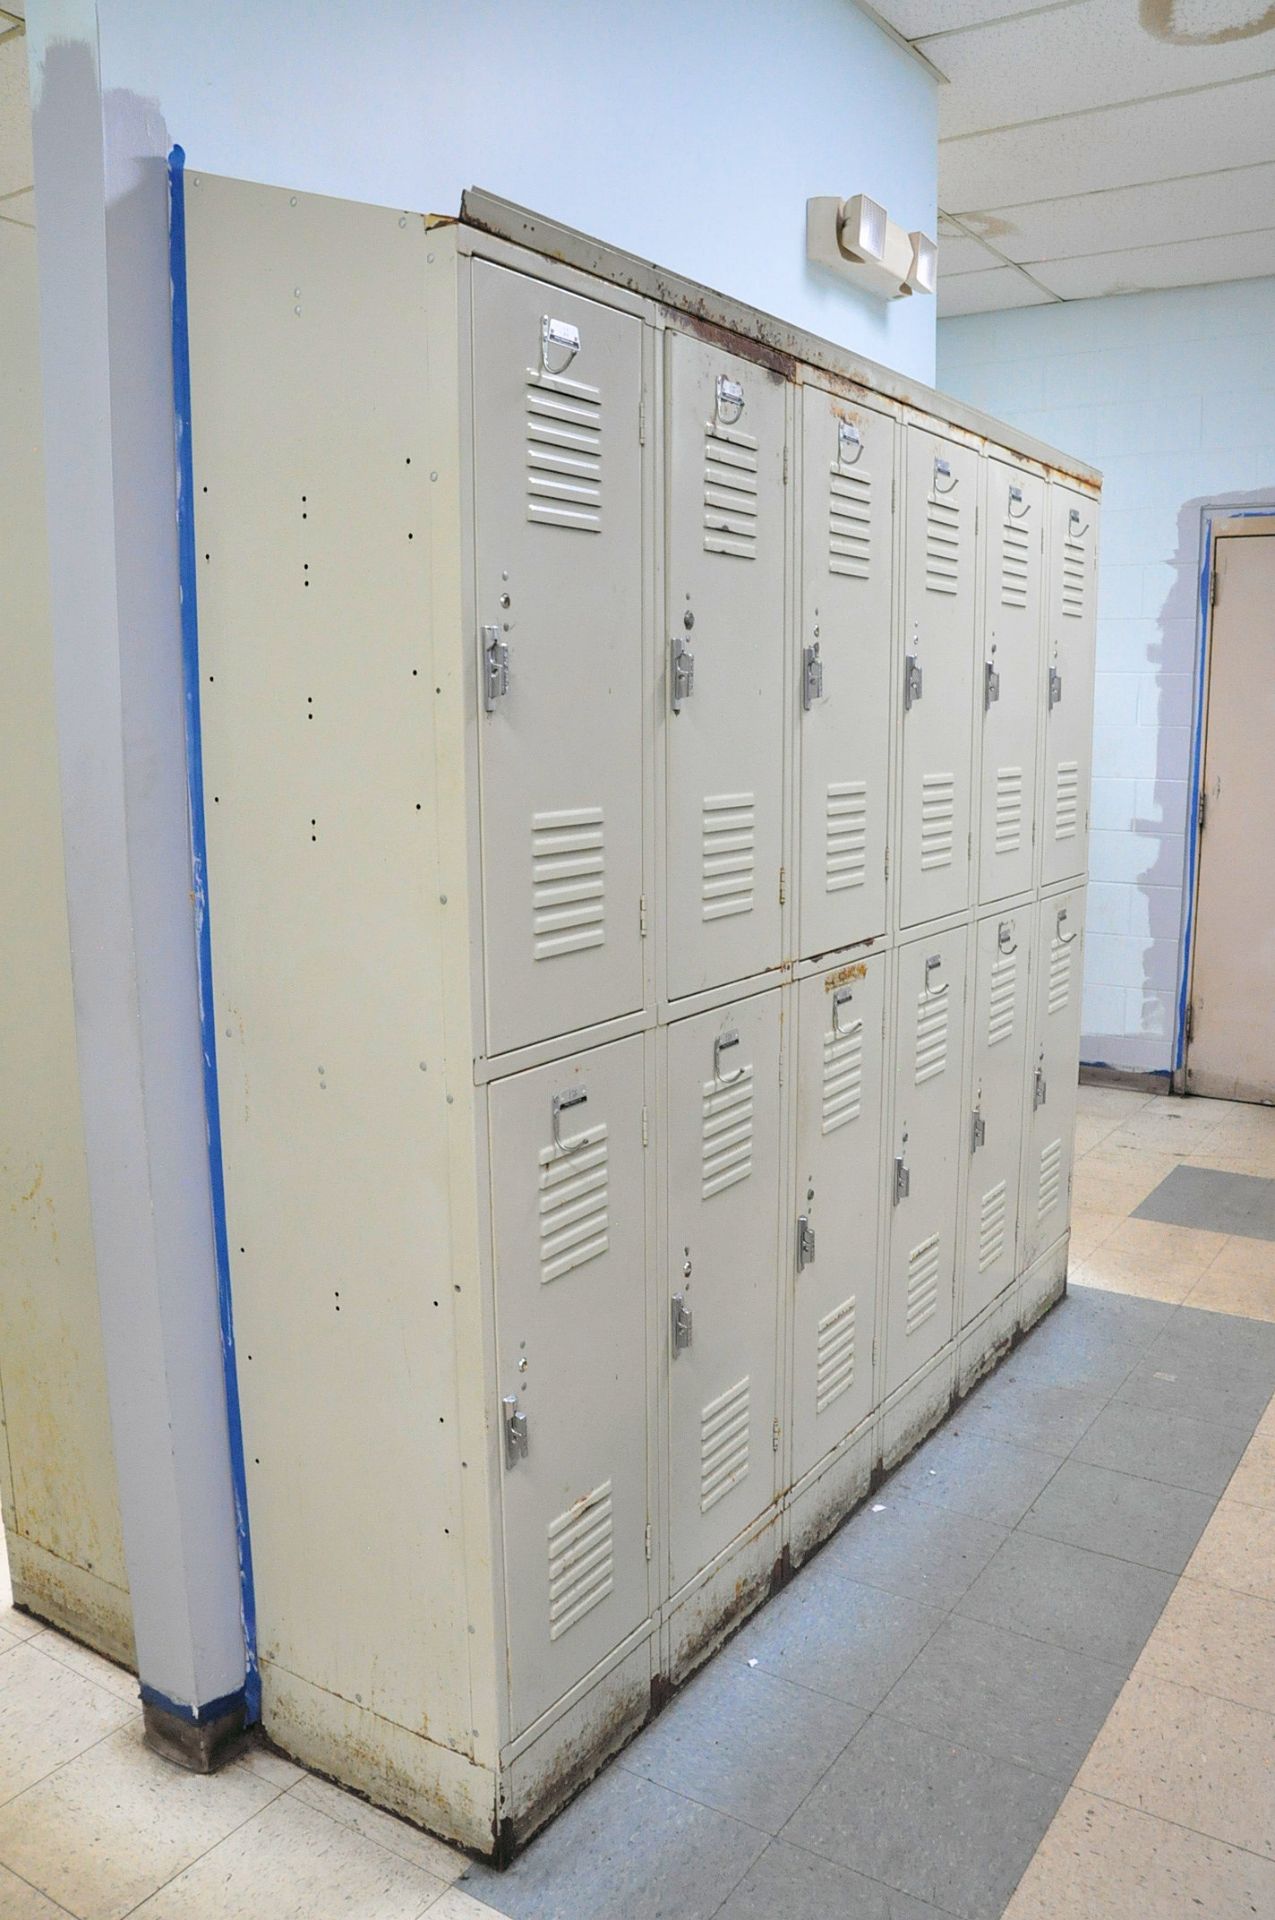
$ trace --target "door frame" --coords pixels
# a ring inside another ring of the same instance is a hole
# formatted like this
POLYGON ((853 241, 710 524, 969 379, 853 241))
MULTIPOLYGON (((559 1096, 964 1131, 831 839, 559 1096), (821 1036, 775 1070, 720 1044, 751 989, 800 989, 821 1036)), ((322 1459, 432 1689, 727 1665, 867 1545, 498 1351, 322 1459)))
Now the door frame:
POLYGON ((1199 877, 1199 850, 1204 770, 1204 749, 1208 713, 1216 568, 1216 543, 1220 538, 1275 536, 1275 503, 1244 508, 1221 506, 1203 508, 1201 516, 1202 536, 1198 599, 1198 628, 1193 705, 1188 817, 1186 835, 1182 922, 1179 943, 1179 981, 1170 1085, 1173 1093, 1187 1095, 1188 1013, 1192 998, 1199 877))

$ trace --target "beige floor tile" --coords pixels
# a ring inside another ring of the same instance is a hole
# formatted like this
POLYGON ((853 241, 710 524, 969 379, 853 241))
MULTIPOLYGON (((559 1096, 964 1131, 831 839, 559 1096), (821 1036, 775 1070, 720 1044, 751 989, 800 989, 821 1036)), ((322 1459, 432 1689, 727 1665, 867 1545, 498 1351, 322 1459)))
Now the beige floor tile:
POLYGON ((139 1683, 135 1675, 52 1629, 45 1629, 31 1639, 28 1644, 126 1702, 140 1713, 139 1683))
POLYGON ((1076 1163, 1073 1182, 1073 1202, 1081 1207, 1126 1216, 1150 1194, 1179 1162, 1175 1156, 1155 1154, 1127 1148, 1112 1148, 1104 1143, 1076 1163))
POLYGON ((44 1630, 41 1622, 9 1605, 0 1609, 0 1630, 19 1640, 32 1638, 44 1630))
POLYGON ((1183 1157, 1192 1165, 1258 1178, 1275 1178, 1275 1150, 1253 1148, 1244 1152, 1221 1152, 1215 1140, 1183 1157))
POLYGON ((1127 1682, 1077 1776, 1078 1787, 1270 1858, 1275 1858, 1275 1716, 1162 1679, 1134 1677, 1127 1682))
MULTIPOLYGON (((1173 1100, 1156 1101, 1125 1121, 1109 1136, 1109 1144, 1141 1148, 1188 1158, 1196 1153, 1225 1151, 1215 1145, 1220 1123, 1217 1116, 1195 1110, 1190 1103, 1173 1100)), ((1262 1149, 1246 1145, 1243 1151, 1262 1149)))
POLYGON ((1120 1120, 1132 1115, 1151 1104, 1158 1097, 1145 1092, 1105 1085, 1080 1084, 1077 1096, 1077 1111, 1086 1114, 1109 1114, 1120 1120))
POLYGON ((134 1711, 118 1698, 23 1642, 0 1658, 0 1801, 5 1803, 128 1722, 134 1711))
POLYGON ((1257 1426, 1255 1437, 1267 1438, 1275 1437, 1275 1397, 1273 1397, 1257 1426))
POLYGON ((285 1792, 307 1777, 305 1769, 279 1754, 265 1747, 250 1746, 242 1757, 242 1765, 285 1792))
POLYGON ((1078 1159, 1119 1130, 1120 1122, 1110 1116, 1097 1116, 1079 1112, 1077 1116, 1075 1135, 1075 1154, 1078 1159))
POLYGON ((1106 1242, 1084 1260, 1075 1262, 1070 1269, 1070 1277, 1075 1283, 1177 1305, 1182 1304, 1197 1282, 1191 1272, 1166 1266, 1159 1267, 1149 1264, 1144 1256, 1112 1249, 1106 1242))
POLYGON ((1275 1912, 1275 1866, 1239 1849, 1074 1788, 1066 1796, 1005 1913, 1004 1920, 1249 1920, 1275 1912))
POLYGON ((478 1901, 458 1887, 452 1887, 447 1890, 434 1905, 428 1909, 428 1920, 506 1920, 496 1910, 478 1901))
POLYGON ((1275 1602, 1183 1577, 1173 1591, 1136 1664, 1133 1676, 1167 1680, 1220 1696, 1275 1715, 1275 1602))
POLYGON ((1228 1244, 1228 1235, 1193 1228, 1181 1227, 1144 1219, 1129 1217, 1118 1222, 1103 1244, 1108 1247, 1140 1254, 1151 1260, 1191 1269, 1202 1276, 1228 1244))
POLYGON ((1120 1224, 1123 1216, 1073 1206, 1070 1230, 1070 1250, 1073 1257, 1084 1258, 1097 1247, 1105 1242, 1114 1229, 1120 1224))
POLYGON ((142 1745, 140 1722, 105 1740, 0 1809, 0 1860, 84 1920, 116 1920, 277 1797, 279 1791, 238 1762, 211 1776, 188 1774, 157 1757, 142 1745))
POLYGON ((1231 1314, 1246 1318, 1275 1322, 1275 1275, 1268 1276, 1236 1272, 1213 1266, 1196 1283, 1186 1303, 1197 1309, 1231 1314))
POLYGON ((290 1792, 210 1850, 137 1909, 136 1920, 335 1920, 338 1915, 360 1920, 415 1920, 434 1905, 444 1885, 419 1867, 302 1802, 290 1792))
POLYGON ((1221 1272, 1265 1278, 1275 1287, 1275 1242, 1249 1236, 1235 1235, 1229 1237, 1212 1264, 1221 1272))
POLYGON ((1275 1514, 1232 1498, 1227 1493, 1219 1502, 1187 1565, 1186 1573, 1192 1578, 1275 1601, 1275 1514))
POLYGON ((5 1868, 0 1865, 0 1915, 3 1920, 67 1920, 66 1909, 56 1905, 35 1889, 5 1868))
POLYGON ((1225 1491, 1228 1499, 1275 1512, 1275 1437, 1261 1432, 1255 1434, 1225 1491))
POLYGON ((456 1881, 469 1862, 464 1854, 388 1813, 335 1786, 311 1776, 303 1776, 292 1796, 400 1856, 423 1868, 443 1882, 456 1881))

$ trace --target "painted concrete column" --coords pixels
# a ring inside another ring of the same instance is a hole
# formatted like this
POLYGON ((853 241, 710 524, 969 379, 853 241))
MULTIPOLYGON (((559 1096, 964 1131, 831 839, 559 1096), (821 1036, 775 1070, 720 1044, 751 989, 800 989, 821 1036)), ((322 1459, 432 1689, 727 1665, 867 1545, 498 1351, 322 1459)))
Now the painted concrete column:
POLYGON ((231 1463, 238 1419, 228 1418, 205 1103, 189 837, 175 497, 164 129, 147 103, 101 90, 96 9, 91 0, 35 0, 28 21, 32 84, 53 638, 76 1031, 103 1335, 126 1560, 149 1739, 186 1765, 211 1766, 255 1711, 246 1530, 231 1463))

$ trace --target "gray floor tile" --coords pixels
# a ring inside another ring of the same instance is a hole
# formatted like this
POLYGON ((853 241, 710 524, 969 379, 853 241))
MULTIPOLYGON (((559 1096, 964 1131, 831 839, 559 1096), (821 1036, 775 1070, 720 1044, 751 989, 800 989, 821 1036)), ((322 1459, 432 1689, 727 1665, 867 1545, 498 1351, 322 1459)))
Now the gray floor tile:
POLYGON ((769 1845, 719 1911, 716 1920, 818 1920, 946 1920, 939 1908, 784 1842, 776 1840, 769 1845))
POLYGON ((886 1698, 884 1712, 951 1741, 1071 1782, 1128 1674, 1126 1668, 955 1614, 949 1618, 886 1698))
POLYGON ((1058 1456, 1001 1439, 978 1435, 963 1427, 958 1416, 931 1439, 891 1478, 880 1497, 888 1499, 891 1489, 911 1488, 933 1505, 1011 1528, 1023 1515, 1058 1468, 1058 1456))
POLYGON ((1184 1307, 1178 1309, 1158 1334, 1156 1344, 1173 1345, 1211 1361, 1238 1365, 1247 1373, 1265 1380, 1275 1389, 1275 1323, 1247 1318, 1236 1314, 1184 1307))
POLYGON ((1115 1399, 1174 1415, 1251 1433, 1264 1411, 1272 1390, 1265 1380, 1235 1363, 1227 1364, 1167 1339, 1158 1343, 1142 1358, 1117 1391, 1115 1399))
MULTIPOLYGON (((1075 1288, 1031 1335, 1014 1361, 1016 1374, 1030 1384, 1070 1387, 1106 1396, 1113 1394, 1154 1341, 1160 1329, 1157 1322, 1080 1302, 1080 1290, 1075 1288)), ((1124 1296, 1105 1296, 1124 1301, 1124 1296)))
POLYGON ((718 1659, 690 1684, 624 1754, 620 1764, 633 1773, 773 1834, 777 1832, 867 1718, 862 1709, 795 1685, 733 1659, 718 1659))
POLYGON ((1181 1573, 1216 1504, 1208 1495, 1073 1460, 1066 1461, 1021 1522, 1022 1529, 1171 1573, 1181 1573))
POLYGON ((950 1608, 971 1583, 1006 1536, 1007 1529, 931 1505, 909 1490, 900 1490, 892 1496, 885 1489, 855 1516, 823 1550, 822 1561, 857 1580, 943 1610, 950 1608))
POLYGON ((1074 1449, 1074 1459, 1209 1494, 1219 1495, 1227 1484, 1250 1438, 1246 1429, 1233 1430, 1119 1399, 1109 1403, 1074 1449))
POLYGON ((613 1765, 502 1873, 475 1863, 460 1884, 464 1890, 514 1920, 709 1920, 767 1843, 763 1833, 613 1765))
POLYGON ((759 1668, 799 1685, 870 1710, 875 1708, 945 1616, 943 1612, 849 1578, 825 1552, 742 1629, 724 1657, 758 1660, 759 1668))
POLYGON ((1021 1370, 1015 1354, 956 1410, 952 1420, 953 1429, 1009 1439, 1037 1450, 1066 1455, 1108 1401, 1106 1395, 1064 1386, 1037 1385, 1021 1370))
POLYGON ((959 1613, 1131 1669, 1173 1589, 1175 1576, 1018 1529, 1007 1540, 958 1604, 959 1613))
POLYGON ((1160 1223, 1275 1241, 1275 1179, 1184 1164, 1174 1168, 1134 1211, 1134 1216, 1160 1223))
POLYGON ((788 1823, 783 1839, 949 1910, 963 1920, 997 1920, 1066 1791, 1061 1781, 945 1741, 878 1712, 855 1739, 788 1823))

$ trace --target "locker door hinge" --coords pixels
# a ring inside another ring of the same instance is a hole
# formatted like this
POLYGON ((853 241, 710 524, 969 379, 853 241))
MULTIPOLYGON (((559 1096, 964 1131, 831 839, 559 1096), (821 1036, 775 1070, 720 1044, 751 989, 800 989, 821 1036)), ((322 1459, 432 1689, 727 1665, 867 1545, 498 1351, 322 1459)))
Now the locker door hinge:
POLYGON ((643 1148, 647 1147, 649 1143, 648 1122, 648 1109, 644 1104, 641 1113, 641 1139, 643 1148))
POLYGON ((1192 1042, 1194 1034, 1194 1009, 1193 1002, 1188 1001, 1185 1016, 1185 1038, 1188 1045, 1192 1042))
POLYGON ((1206 792, 1202 789, 1199 793, 1197 811, 1197 832, 1202 833, 1206 825, 1207 802, 1206 792))
POLYGON ((772 1427, 772 1451, 778 1452, 780 1443, 781 1431, 782 1431, 780 1422, 777 1417, 773 1420, 772 1427))
POLYGON ((646 895, 642 894, 639 900, 639 931, 641 939, 647 937, 648 927, 646 895))
POLYGON ((798 1217, 797 1226, 796 1263, 798 1272, 814 1262, 816 1242, 815 1232, 806 1214, 798 1217))
POLYGON ((986 1132, 985 1120, 980 1110, 976 1108, 972 1113, 971 1122, 971 1145, 970 1150, 972 1154, 985 1144, 986 1132))
POLYGON ((652 1528, 651 1523, 648 1519, 645 1526, 644 1541, 645 1557, 648 1562, 652 1559, 652 1528))
POLYGON ((505 1463, 507 1468, 512 1470, 519 1458, 526 1458, 528 1454, 528 1419, 526 1413, 520 1410, 515 1394, 502 1397, 505 1463))
POLYGON ((786 895, 786 871, 785 867, 781 865, 779 872, 779 888, 778 899, 781 906, 785 905, 786 895))

